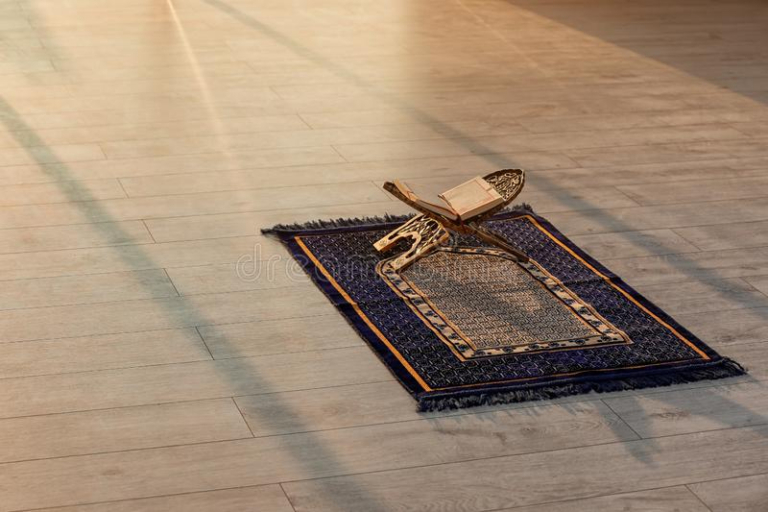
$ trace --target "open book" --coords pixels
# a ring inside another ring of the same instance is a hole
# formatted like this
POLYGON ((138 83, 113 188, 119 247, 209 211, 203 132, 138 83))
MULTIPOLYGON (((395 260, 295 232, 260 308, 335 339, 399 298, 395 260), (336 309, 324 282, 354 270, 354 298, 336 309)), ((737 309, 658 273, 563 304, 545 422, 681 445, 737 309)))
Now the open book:
POLYGON ((420 197, 408 183, 396 180, 392 183, 400 193, 414 203, 425 209, 452 220, 465 221, 486 212, 503 203, 504 199, 489 182, 480 177, 479 176, 437 195, 437 198, 420 197))

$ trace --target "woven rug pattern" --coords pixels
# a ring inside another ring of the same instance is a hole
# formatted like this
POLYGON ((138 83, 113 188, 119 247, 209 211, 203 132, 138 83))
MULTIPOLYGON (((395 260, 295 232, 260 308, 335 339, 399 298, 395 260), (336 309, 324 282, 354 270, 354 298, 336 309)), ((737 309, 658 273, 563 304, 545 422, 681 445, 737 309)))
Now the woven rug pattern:
POLYGON ((487 223, 488 227, 528 254, 532 262, 520 265, 500 251, 471 236, 456 236, 451 246, 436 251, 401 271, 393 271, 386 263, 398 250, 381 256, 371 245, 404 219, 349 220, 298 226, 278 226, 265 232, 277 234, 317 284, 415 398, 421 410, 429 410, 555 397, 584 392, 631 389, 743 374, 743 367, 720 355, 563 236, 549 222, 527 210, 503 213, 487 223))

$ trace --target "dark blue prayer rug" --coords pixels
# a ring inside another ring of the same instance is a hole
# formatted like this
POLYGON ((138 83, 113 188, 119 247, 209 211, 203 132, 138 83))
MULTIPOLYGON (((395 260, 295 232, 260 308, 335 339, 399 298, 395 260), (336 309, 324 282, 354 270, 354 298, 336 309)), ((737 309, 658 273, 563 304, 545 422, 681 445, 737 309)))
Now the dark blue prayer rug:
POLYGON ((398 247, 383 255, 376 252, 372 244, 407 218, 344 220, 275 227, 264 232, 278 235, 297 261, 418 402, 421 411, 560 397, 579 393, 626 390, 742 375, 745 371, 737 362, 724 358, 565 237, 547 221, 526 209, 502 213, 485 225, 530 256, 530 263, 519 263, 505 253, 472 236, 462 235, 402 270, 394 270, 388 263, 406 247, 398 247))

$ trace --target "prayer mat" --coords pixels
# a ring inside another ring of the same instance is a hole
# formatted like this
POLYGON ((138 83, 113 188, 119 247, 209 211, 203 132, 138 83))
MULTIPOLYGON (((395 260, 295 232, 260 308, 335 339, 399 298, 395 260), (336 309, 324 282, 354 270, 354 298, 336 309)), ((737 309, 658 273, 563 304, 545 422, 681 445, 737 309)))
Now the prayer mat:
POLYGON ((405 243, 384 254, 377 253, 372 244, 409 217, 344 220, 275 227, 263 232, 277 235, 307 273, 418 402, 421 411, 560 397, 580 393, 626 390, 742 375, 745 371, 737 362, 724 358, 565 237, 547 221, 526 208, 499 214, 484 224, 530 257, 526 264, 470 235, 453 235, 451 242, 398 271, 388 264, 406 248, 405 243))

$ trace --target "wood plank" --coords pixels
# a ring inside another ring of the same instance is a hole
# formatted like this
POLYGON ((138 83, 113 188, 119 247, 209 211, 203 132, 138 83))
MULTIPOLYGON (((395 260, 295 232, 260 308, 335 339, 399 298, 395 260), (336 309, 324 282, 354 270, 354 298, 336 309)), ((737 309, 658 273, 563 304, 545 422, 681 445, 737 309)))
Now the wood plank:
POLYGON ((591 235, 577 235, 571 238, 579 247, 598 259, 624 258, 683 253, 698 252, 699 249, 671 230, 662 229, 658 230, 634 231, 619 233, 602 233, 591 235))
POLYGON ((375 496, 376 510, 395 510, 399 507, 408 507, 417 510, 439 507, 443 510, 482 511, 531 505, 567 499, 580 499, 602 494, 617 494, 686 484, 709 479, 745 476, 763 473, 768 465, 765 456, 767 427, 724 430, 566 450, 559 450, 427 467, 287 483, 283 486, 297 511, 322 511, 349 510, 370 496, 375 496), (561 485, 542 485, 542 480, 557 480, 561 485), (578 461, 579 471, 573 471, 574 461, 578 461))
POLYGON ((768 296, 768 276, 755 276, 753 277, 745 277, 744 280, 750 285, 764 294, 768 296))
POLYGON ((331 313, 335 309, 320 290, 294 287, 216 294, 204 294, 190 296, 75 305, 20 309, 0 311, 0 330, 3 342, 48 339, 52 338, 181 328, 203 325, 235 323, 300 316, 292 310, 301 303, 301 316, 313 316, 331 313))
POLYGON ((768 123, 764 122, 755 122, 751 123, 735 123, 730 125, 742 133, 750 136, 757 137, 768 137, 768 123))
POLYGON ((313 129, 349 127, 358 127, 408 123, 413 119, 411 115, 396 108, 380 108, 382 109, 370 110, 326 112, 302 113, 302 117, 313 129))
POLYGON ((19 343, 0 343, 0 378, 7 378, 125 368, 209 360, 211 356, 194 328, 173 330, 149 331, 78 337, 19 343))
MULTIPOLYGON (((244 133, 259 133, 265 131, 310 129, 297 115, 242 117, 224 118, 215 123, 208 120, 189 120, 181 122, 100 125, 96 127, 88 126, 76 126, 73 121, 72 126, 22 131, 17 131, 4 137, 9 142, 8 146, 19 145, 35 145, 36 141, 42 139, 48 144, 60 145, 67 144, 98 143, 108 141, 142 140, 173 137, 217 135, 244 133)), ((51 88, 46 88, 45 95, 51 95, 51 88)), ((69 88, 66 94, 71 94, 69 88)))
POLYGON ((593 186, 614 186, 692 181, 764 176, 766 171, 761 162, 755 163, 750 159, 726 159, 705 162, 676 162, 633 165, 629 163, 607 167, 594 167, 562 169, 546 169, 530 172, 526 175, 527 186, 532 184, 544 188, 551 188, 566 186, 582 187, 593 186))
MULTIPOLYGON (((38 72, 53 71, 53 67, 50 61, 31 61, 27 62, 0 62, 0 75, 11 74, 22 72, 31 73, 38 72)), ((18 26, 14 20, 9 28, 17 28, 18 26)))
MULTIPOLYGON (((0 474, 0 482, 15 482, 14 486, 8 486, 2 510, 10 510, 48 506, 52 503, 71 504, 86 500, 96 501, 135 498, 156 494, 192 492, 226 487, 250 485, 366 471, 378 471, 424 464, 442 464, 452 461, 514 453, 523 453, 545 448, 582 446, 636 438, 609 410, 594 403, 575 405, 567 410, 560 407, 541 409, 538 415, 531 415, 524 410, 491 412, 483 414, 395 424, 218 443, 6 464, 0 474), (196 468, 181 475, 169 470, 181 463, 196 468), (36 492, 43 480, 46 484, 44 493, 36 492), (540 420, 545 416, 547 428, 542 430, 540 420), (53 480, 45 477, 52 474, 61 475, 53 480)), ((357 506, 367 510, 377 510, 378 502, 358 497, 357 506)))
POLYGON ((613 272, 622 277, 635 286, 661 284, 697 280, 708 282, 713 282, 751 276, 768 275, 768 267, 766 260, 767 248, 748 249, 691 253, 676 255, 652 256, 610 260, 605 263, 613 272))
POLYGON ((304 206, 329 206, 339 204, 356 204, 391 200, 385 192, 371 182, 357 182, 336 184, 219 192, 200 194, 114 199, 83 203, 69 203, 14 207, 5 209, 0 214, 0 228, 54 225, 81 224, 85 222, 102 223, 131 220, 209 214, 228 213, 242 211, 265 211, 296 208, 304 206))
POLYGON ((269 288, 304 287, 314 286, 305 271, 286 253, 263 261, 250 261, 251 255, 244 255, 249 259, 240 259, 237 263, 176 268, 167 270, 175 288, 182 295, 189 295, 203 293, 221 293, 225 292, 255 290, 269 288))
POLYGON ((357 333, 335 312, 327 315, 232 324, 213 326, 200 326, 198 329, 211 353, 215 359, 221 359, 320 350, 360 346, 364 343, 357 333))
POLYGON ((713 512, 761 512, 768 501, 768 475, 763 474, 754 476, 737 478, 699 483, 688 485, 689 489, 701 499, 709 508, 713 512))
POLYGON ((32 184, 0 187, 0 206, 28 205, 109 199, 122 198, 126 196, 118 181, 109 179, 110 180, 93 180, 74 182, 63 182, 52 184, 32 184))
POLYGON ((564 151, 566 155, 577 161, 582 166, 618 165, 628 161, 640 163, 676 162, 738 157, 766 156, 763 142, 756 139, 745 139, 739 141, 731 142, 687 143, 659 145, 633 146, 593 149, 575 149, 564 151))
POLYGON ((767 207, 768 201, 764 198, 733 201, 712 202, 706 203, 706 210, 702 212, 702 206, 698 204, 663 205, 600 210, 597 203, 591 204, 593 210, 575 211, 563 213, 553 213, 546 215, 560 230, 569 235, 606 232, 614 232, 638 230, 678 228, 701 225, 717 225, 768 220, 767 207))
POLYGON ((343 385, 347 384, 386 381, 392 377, 366 346, 318 352, 304 352, 256 357, 162 365, 123 369, 0 380, 0 402, 3 406, 0 416, 5 418, 56 413, 219 398, 343 385), (111 389, 112 393, 103 393, 103 389, 111 389))
POLYGON ((202 240, 149 244, 137 246, 127 245, 30 252, 19 254, 0 254, 0 277, 4 280, 83 275, 114 272, 136 271, 172 267, 195 266, 237 262, 242 257, 267 259, 276 254, 285 255, 284 249, 275 241, 259 236, 245 236, 202 240))
MULTIPOLYGON (((632 128, 691 124, 716 123, 721 123, 725 120, 713 113, 690 110, 684 110, 671 113, 663 111, 656 113, 647 112, 637 113, 608 114, 575 116, 546 116, 519 120, 519 123, 529 130, 535 133, 544 133, 576 131, 607 130, 618 130, 632 128)), ((737 125, 733 127, 744 133, 737 125)))
POLYGON ((158 298, 179 296, 164 270, 142 270, 144 271, 97 274, 85 276, 10 280, 0 281, 0 310, 80 304, 125 300, 158 298), (115 293, 116 289, 120 290, 118 297, 115 293))
POLYGON ((720 225, 709 225, 678 228, 673 231, 703 250, 709 251, 768 246, 768 222, 762 221, 735 223, 720 225))
POLYGON ((38 164, 64 162, 75 162, 93 160, 101 160, 105 158, 104 154, 99 145, 93 144, 84 144, 82 145, 46 146, 36 146, 25 148, 8 148, 0 149, 0 166, 13 165, 38 164))
POLYGON ((255 506, 259 512, 294 512, 282 489, 277 485, 265 485, 267 486, 252 487, 152 498, 87 505, 76 505, 69 507, 46 508, 46 512, 167 512, 176 511, 213 512, 241 512, 255 506))
POLYGON ((684 486, 668 488, 584 499, 549 503, 501 510, 497 512, 570 512, 576 510, 597 510, 604 512, 712 512, 693 494, 684 486))
POLYGON ((694 389, 644 395, 613 398, 607 397, 603 400, 643 438, 683 434, 711 430, 768 424, 768 400, 766 396, 766 383, 747 383, 715 386, 704 389, 694 389))
MULTIPOLYGON (((129 221, 125 222, 106 222, 86 225, 80 224, 67 226, 47 227, 39 227, 20 229, 0 229, 0 254, 46 251, 103 246, 152 243, 152 239, 144 224, 139 221, 129 221)), ((76 213, 80 223, 87 217, 88 207, 76 213)), ((41 210, 46 207, 35 206, 41 210)))
POLYGON ((248 438, 253 437, 231 398, 158 405, 132 407, 94 411, 59 414, 0 420, 0 437, 7 447, 0 456, 1 463, 62 457, 115 451, 116 446, 122 451, 167 446, 203 443, 248 438))
POLYGON ((640 286, 640 290, 644 296, 672 314, 687 313, 714 312, 732 309, 768 307, 768 297, 741 279, 715 280, 710 281, 701 279, 661 284, 640 286))
POLYGON ((255 396, 243 396, 235 399, 255 437, 287 434, 310 431, 327 430, 417 420, 443 414, 421 414, 415 411, 415 401, 401 385, 394 381, 382 382, 344 387, 255 396), (301 417, 293 417, 277 414, 284 406, 303 411, 301 417))
POLYGON ((703 313, 680 314, 675 317, 697 336, 709 343, 715 342, 722 345, 741 344, 768 341, 768 326, 765 321, 768 316, 768 308, 745 308, 743 309, 731 309, 723 311, 708 311, 703 313))
POLYGON ((621 191, 639 203, 645 205, 687 203, 706 201, 717 201, 763 197, 768 196, 768 178, 762 177, 706 181, 661 183, 655 184, 624 186, 618 187, 621 191))
MULTIPOLYGON (((196 98, 177 95, 168 97, 124 94, 121 98, 121 106, 124 120, 135 122, 168 121, 205 118, 209 115, 206 109, 191 109, 198 103, 196 98), (146 111, 152 107, 155 111, 146 111)), ((210 98, 210 103, 220 109, 224 117, 246 117, 266 115, 284 115, 292 113, 287 106, 267 90, 261 96, 256 88, 240 92, 239 97, 210 98), (232 106, 233 100, 239 100, 242 105, 239 110, 232 106)), ((69 98, 51 97, 40 98, 16 106, 15 110, 20 115, 54 112, 90 112, 108 111, 116 108, 114 95, 98 95, 69 98)), ((134 66, 108 69, 109 75, 102 74, 103 69, 78 69, 78 73, 89 80, 103 80, 140 79, 150 77, 158 71, 152 66, 134 66)), ((200 68, 204 67, 213 72, 224 72, 236 74, 252 72, 245 64, 240 62, 215 62, 211 63, 199 62, 200 68)), ((175 62, 168 67, 178 67, 180 74, 191 74, 190 79, 195 80, 194 71, 190 70, 189 65, 175 62)))

